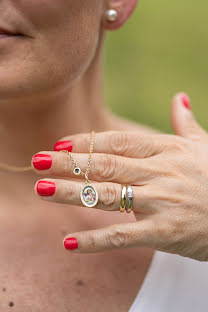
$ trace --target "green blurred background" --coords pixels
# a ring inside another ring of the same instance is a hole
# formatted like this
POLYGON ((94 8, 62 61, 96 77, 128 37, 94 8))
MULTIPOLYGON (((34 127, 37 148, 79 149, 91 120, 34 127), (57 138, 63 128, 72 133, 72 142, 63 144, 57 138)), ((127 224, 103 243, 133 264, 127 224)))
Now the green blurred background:
POLYGON ((193 111, 197 120, 204 128, 208 130, 207 101, 208 97, 207 86, 208 64, 208 2, 204 0, 177 0, 173 1, 161 0, 140 0, 137 10, 125 26, 118 31, 109 33, 107 40, 105 63, 105 88, 106 102, 112 111, 119 115, 145 124, 169 133, 173 133, 170 123, 170 102, 173 95, 177 92, 184 91, 188 93, 191 98, 193 111))

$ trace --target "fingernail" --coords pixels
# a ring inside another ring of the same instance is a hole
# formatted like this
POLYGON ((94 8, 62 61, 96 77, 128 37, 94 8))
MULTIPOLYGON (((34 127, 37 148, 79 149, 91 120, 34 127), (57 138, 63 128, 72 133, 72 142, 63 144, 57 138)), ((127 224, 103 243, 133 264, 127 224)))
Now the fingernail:
POLYGON ((70 250, 77 249, 78 247, 78 242, 76 238, 70 237, 72 238, 68 238, 64 240, 64 245, 65 249, 70 250))
POLYGON ((54 150, 57 151, 66 150, 70 152, 72 151, 72 142, 70 141, 60 141, 56 142, 54 146, 54 150))
POLYGON ((191 110, 190 99, 188 95, 184 94, 185 95, 182 95, 181 99, 183 104, 187 109, 191 110))
POLYGON ((34 154, 32 161, 33 161, 33 165, 36 169, 40 170, 44 170, 49 169, 52 165, 52 157, 50 155, 42 154, 36 154, 35 156, 34 154))
POLYGON ((44 196, 50 196, 54 195, 56 188, 55 183, 50 181, 38 181, 37 186, 37 191, 39 195, 44 196))

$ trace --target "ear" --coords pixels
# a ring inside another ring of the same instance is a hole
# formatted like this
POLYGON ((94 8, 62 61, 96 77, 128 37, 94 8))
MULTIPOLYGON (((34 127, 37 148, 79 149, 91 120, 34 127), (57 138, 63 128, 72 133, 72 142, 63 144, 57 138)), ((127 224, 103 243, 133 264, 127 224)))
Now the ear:
POLYGON ((118 15, 117 19, 114 21, 108 21, 108 20, 104 11, 104 14, 102 23, 102 27, 107 30, 114 30, 120 28, 128 19, 129 18, 136 7, 138 0, 108 0, 107 3, 105 10, 113 9, 117 11, 118 15))

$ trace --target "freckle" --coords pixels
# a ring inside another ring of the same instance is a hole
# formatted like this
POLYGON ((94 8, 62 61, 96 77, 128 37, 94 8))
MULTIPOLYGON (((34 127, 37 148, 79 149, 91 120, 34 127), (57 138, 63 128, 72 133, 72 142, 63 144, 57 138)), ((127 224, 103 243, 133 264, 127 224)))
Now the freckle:
POLYGON ((79 286, 83 286, 84 284, 85 283, 81 280, 79 280, 75 283, 79 286))
POLYGON ((12 306, 10 307, 14 306, 14 302, 10 301, 9 304, 9 306, 12 306))
POLYGON ((67 232, 65 230, 61 230, 61 234, 65 236, 66 236, 67 232))
POLYGON ((6 288, 5 287, 1 289, 3 290, 1 291, 6 292, 6 288))

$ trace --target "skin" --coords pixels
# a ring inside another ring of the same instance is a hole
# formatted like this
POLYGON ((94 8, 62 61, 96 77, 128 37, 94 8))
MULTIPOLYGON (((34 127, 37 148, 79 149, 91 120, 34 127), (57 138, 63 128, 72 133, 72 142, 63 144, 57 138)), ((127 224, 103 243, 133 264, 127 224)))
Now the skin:
MULTIPOLYGON (((40 151, 45 151, 61 158, 58 166, 61 170, 66 155, 52 151, 54 143, 61 138, 83 133, 88 134, 92 129, 101 133, 111 131, 131 131, 138 133, 139 137, 143 134, 154 134, 156 131, 115 116, 104 106, 102 98, 102 49, 106 30, 115 30, 123 25, 136 7, 136 0, 103 1, 99 0, 54 1, 30 0, 2 0, 0 6, 2 26, 11 28, 25 36, 12 38, 0 43, 0 133, 1 141, 0 158, 2 162, 18 166, 28 166, 33 155, 40 151), (119 19, 111 25, 102 19, 108 7, 118 9, 119 19)), ((0 188, 0 237, 1 255, 0 259, 2 291, 0 295, 1 307, 4 311, 10 311, 9 302, 13 300, 15 312, 36 311, 56 312, 81 311, 84 305, 90 311, 127 311, 139 290, 150 264, 154 252, 152 248, 144 248, 119 249, 109 253, 84 254, 67 253, 63 247, 62 240, 69 232, 75 234, 77 230, 84 231, 99 229, 123 223, 128 224, 135 221, 134 213, 127 215, 116 211, 112 212, 84 209, 77 202, 62 204, 63 198, 55 198, 61 202, 52 203, 56 196, 48 201, 35 195, 34 186, 44 173, 35 171, 15 174, 1 171, 0 188)), ((178 135, 187 136, 194 122, 192 117, 183 119, 183 126, 187 122, 187 128, 181 126, 182 107, 178 108, 174 103, 172 118, 178 135)), ((70 175, 63 177, 63 187, 61 191, 66 192, 66 185, 72 181, 70 175)), ((74 149, 80 158, 77 142, 73 139, 74 149)), ((76 136, 81 140, 86 143, 83 137, 76 136)), ((77 186, 80 181, 73 181, 77 186)), ((196 133, 200 128, 195 126, 196 133)))
MULTIPOLYGON (((119 1, 107 6, 106 2, 93 0, 61 1, 20 0, 10 1, 0 1, 1 25, 25 34, 25 36, 12 38, 0 42, 0 135, 1 139, 0 162, 18 166, 29 166, 32 156, 40 150, 53 150, 53 144, 63 136, 90 131, 125 130, 154 131, 145 127, 115 116, 104 106, 102 96, 102 49, 104 34, 108 27, 102 19, 107 8, 116 6, 122 19, 118 21, 118 27, 127 20, 135 5, 135 1, 119 1), (78 122, 82 115, 82 123, 78 122)), ((130 251, 122 250, 107 254, 85 255, 82 259, 77 255, 70 256, 63 247, 62 240, 69 231, 101 228, 117 222, 129 222, 133 220, 131 214, 127 217, 116 213, 112 216, 98 211, 90 213, 72 205, 51 204, 41 200, 34 194, 34 184, 43 176, 33 171, 25 173, 11 173, 0 170, 0 237, 1 255, 0 260, 1 274, 0 306, 5 311, 10 311, 9 301, 14 303, 13 309, 18 312, 35 311, 58 312, 81 311, 83 306, 89 307, 89 311, 127 311, 140 288, 152 258, 153 250, 145 248, 130 251)))

